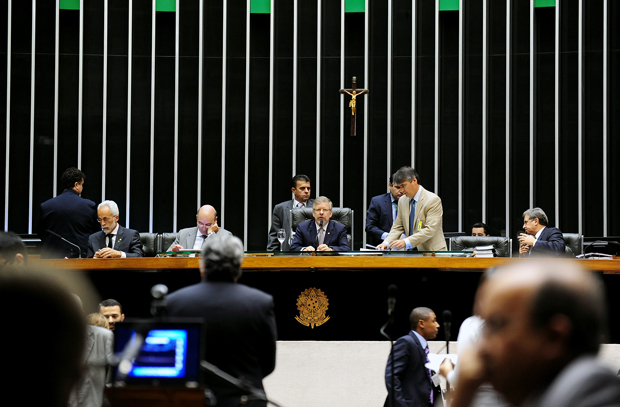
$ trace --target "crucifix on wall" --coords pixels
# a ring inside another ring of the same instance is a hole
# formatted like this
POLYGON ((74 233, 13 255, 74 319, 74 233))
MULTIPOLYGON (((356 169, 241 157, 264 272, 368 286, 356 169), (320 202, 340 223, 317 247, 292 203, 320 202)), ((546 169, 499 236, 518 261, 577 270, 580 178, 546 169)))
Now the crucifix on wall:
POLYGON ((352 89, 341 89, 338 91, 342 94, 347 94, 351 96, 351 99, 349 105, 351 109, 351 136, 356 136, 356 118, 355 114, 356 106, 356 98, 361 95, 370 93, 368 89, 357 89, 356 80, 355 75, 352 79, 352 89))

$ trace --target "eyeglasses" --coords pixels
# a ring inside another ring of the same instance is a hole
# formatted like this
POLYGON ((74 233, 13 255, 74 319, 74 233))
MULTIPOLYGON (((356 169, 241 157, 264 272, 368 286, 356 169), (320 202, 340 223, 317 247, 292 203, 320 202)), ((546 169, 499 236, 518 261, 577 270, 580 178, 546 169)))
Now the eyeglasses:
POLYGON ((535 220, 536 219, 538 218, 533 218, 531 219, 524 220, 524 225, 530 222, 535 220))
POLYGON ((197 221, 197 225, 204 228, 210 228, 213 224, 214 223, 210 223, 206 224, 199 221, 197 221))
POLYGON ((115 217, 105 217, 101 218, 97 218, 97 220, 100 224, 103 220, 103 222, 107 223, 111 222, 114 218, 115 217))

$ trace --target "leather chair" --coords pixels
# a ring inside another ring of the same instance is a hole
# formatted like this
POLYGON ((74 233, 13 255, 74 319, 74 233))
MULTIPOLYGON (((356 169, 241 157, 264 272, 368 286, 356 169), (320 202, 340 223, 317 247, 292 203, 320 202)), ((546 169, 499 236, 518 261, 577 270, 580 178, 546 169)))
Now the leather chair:
POLYGON ((570 257, 574 257, 583 253, 583 243, 584 239, 583 235, 576 233, 563 233, 563 238, 565 242, 565 254, 570 257))
POLYGON ((177 233, 163 233, 161 234, 160 235, 160 250, 158 251, 164 252, 168 250, 168 249, 172 244, 175 240, 177 236, 177 233))
POLYGON ((511 241, 508 237, 496 236, 460 236, 451 238, 451 251, 461 251, 467 249, 471 249, 477 246, 481 246, 494 245, 499 257, 512 257, 510 248, 511 246, 511 241))
MULTIPOLYGON (((350 208, 333 207, 331 220, 335 221, 344 225, 346 228, 349 246, 353 251, 353 232, 354 228, 353 219, 353 215, 354 211, 350 208)), ((290 222, 293 234, 295 232, 299 224, 305 221, 314 219, 312 212, 312 208, 295 208, 290 211, 291 220, 290 222)))
POLYGON ((143 247, 144 257, 155 257, 158 251, 158 233, 140 233, 140 239, 143 247))

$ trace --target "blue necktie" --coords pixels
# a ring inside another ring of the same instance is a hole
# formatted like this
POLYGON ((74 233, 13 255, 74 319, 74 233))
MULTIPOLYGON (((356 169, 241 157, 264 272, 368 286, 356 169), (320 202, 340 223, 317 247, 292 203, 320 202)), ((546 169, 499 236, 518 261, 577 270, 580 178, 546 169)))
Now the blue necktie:
POLYGON ((409 235, 412 235, 414 232, 414 222, 416 207, 416 203, 415 199, 411 198, 410 208, 411 206, 410 214, 409 231, 409 235))

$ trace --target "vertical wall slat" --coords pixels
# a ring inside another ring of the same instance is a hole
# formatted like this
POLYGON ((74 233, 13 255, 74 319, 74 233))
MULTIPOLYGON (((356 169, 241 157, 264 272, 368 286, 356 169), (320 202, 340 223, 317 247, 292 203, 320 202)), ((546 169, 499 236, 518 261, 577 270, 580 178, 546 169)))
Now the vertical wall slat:
POLYGON ((292 142, 292 176, 296 175, 297 171, 297 104, 298 82, 298 0, 294 0, 293 21, 293 85, 293 93, 292 97, 293 115, 292 142))
POLYGON ((36 46, 36 0, 32 0, 32 28, 31 33, 32 37, 31 48, 31 73, 30 96, 31 103, 30 116, 30 138, 29 171, 29 193, 28 230, 28 234, 32 234, 33 230, 33 215, 34 173, 34 134, 35 112, 35 86, 36 46))
POLYGON ((57 193, 58 165, 58 144, 59 98, 59 43, 60 27, 59 23, 60 19, 60 11, 59 0, 56 0, 55 31, 55 53, 54 96, 54 156, 53 175, 52 173, 53 181, 52 183, 53 187, 52 196, 55 197, 57 193))
POLYGON ((5 205, 4 230, 8 230, 9 208, 9 185, 10 175, 9 171, 10 167, 10 115, 11 105, 10 101, 11 91, 11 48, 12 26, 12 0, 8 0, 7 34, 7 74, 6 81, 7 85, 6 126, 5 178, 5 205))
MULTIPOLYGON (((244 223, 243 238, 244 250, 248 251, 248 214, 249 200, 248 196, 249 192, 249 156, 250 130, 250 65, 250 44, 251 40, 250 31, 250 22, 251 0, 247 0, 246 4, 246 67, 245 78, 246 82, 245 91, 245 126, 244 131, 245 135, 244 146, 245 168, 244 177, 244 211, 243 215, 244 223)), ((294 146, 293 151, 293 158, 297 154, 294 146)), ((296 111, 294 108, 294 124, 296 120, 296 111)), ((296 126, 294 126, 294 133, 293 137, 295 146, 295 130, 296 126)), ((296 93, 296 84, 294 84, 294 93, 296 93)), ((293 163, 293 173, 295 166, 293 163)), ((295 26, 297 22, 295 18, 295 26)), ((295 157, 292 161, 295 162, 295 157)))
MULTIPOLYGON (((412 69, 411 90, 411 142, 411 166, 415 168, 415 163, 416 127, 416 75, 417 60, 416 47, 417 12, 417 0, 412 0, 412 26, 411 30, 412 34, 412 64, 411 71, 412 69)), ((388 167, 388 174, 391 170, 388 167)))
POLYGON ((387 36, 387 113, 386 111, 387 119, 386 139, 387 147, 387 171, 388 177, 392 169, 391 159, 392 157, 392 100, 392 90, 393 86, 392 79, 392 69, 393 49, 392 45, 393 37, 392 39, 393 31, 392 27, 393 21, 393 4, 392 0, 388 0, 387 6, 388 8, 388 22, 387 27, 388 31, 387 36))
POLYGON ((321 16, 322 4, 322 0, 317 0, 317 85, 316 92, 317 90, 316 111, 316 168, 315 195, 320 196, 320 173, 321 143, 321 40, 322 20, 321 16))
POLYGON ((151 101, 150 124, 150 166, 149 170, 150 186, 149 209, 149 233, 153 233, 154 209, 154 183, 155 139, 155 90, 156 58, 156 0, 152 0, 152 4, 151 49, 151 101))
POLYGON ((440 194, 439 187, 439 135, 440 131, 439 127, 440 123, 439 104, 440 103, 439 96, 440 65, 439 64, 440 39, 439 14, 439 0, 435 0, 435 59, 434 74, 435 78, 434 89, 434 189, 433 193, 440 194))
MULTIPOLYGON (((340 152, 339 156, 340 160, 339 177, 339 202, 337 206, 344 207, 344 131, 344 103, 345 101, 344 94, 340 94, 340 129, 339 133, 340 137, 340 152)), ((340 89, 345 89, 345 80, 344 76, 345 72, 345 1, 341 0, 341 27, 340 34, 341 32, 340 41, 340 89)))
POLYGON ((582 225, 583 219, 582 213, 583 207, 583 130, 583 116, 584 112, 583 107, 583 79, 584 71, 583 67, 584 61, 583 49, 584 45, 583 30, 584 19, 583 12, 583 0, 579 0, 578 35, 578 147, 577 145, 578 156, 578 233, 583 233, 582 225))
POLYGON ((175 74, 174 83, 175 89, 174 112, 174 171, 173 200, 173 232, 177 232, 178 210, 178 174, 179 170, 178 166, 179 158, 179 74, 180 52, 180 16, 181 0, 176 0, 175 21, 175 74))
MULTIPOLYGON (((77 160, 78 169, 82 167, 81 161, 82 159, 82 143, 83 145, 82 137, 83 131, 82 127, 83 119, 83 82, 84 78, 83 73, 83 64, 84 54, 83 50, 84 42, 84 0, 80 0, 79 21, 79 51, 78 84, 78 137, 77 160)), ((104 165, 103 172, 105 175, 105 161, 103 161, 104 165)))
POLYGON ((200 0, 199 5, 199 43, 198 78, 198 106, 197 110, 198 122, 197 140, 198 144, 197 151, 197 199, 196 206, 198 209, 201 205, 202 177, 202 136, 203 122, 202 118, 203 106, 203 63, 204 51, 203 47, 204 33, 204 0, 200 0))
POLYGON ((603 0, 603 85, 603 124, 603 190, 603 236, 608 236, 608 171, 608 140, 609 136, 608 121, 608 51, 608 0, 603 0))
POLYGON ((505 157, 506 165, 505 172, 506 180, 505 178, 506 187, 505 185, 506 219, 506 236, 510 237, 511 214, 510 213, 510 161, 511 123, 512 125, 511 99, 511 91, 510 87, 511 79, 511 57, 512 49, 511 45, 512 35, 512 24, 511 20, 512 16, 511 9, 511 0, 506 0, 506 102, 506 140, 505 157))
POLYGON ((536 149, 535 140, 535 117, 534 106, 535 90, 534 86, 535 80, 535 28, 534 21, 535 17, 534 12, 534 0, 530 0, 530 12, 529 49, 530 53, 529 64, 529 147, 530 145, 529 154, 529 207, 534 208, 534 182, 535 160, 534 154, 536 149))
POLYGON ((106 195, 106 175, 107 171, 105 171, 107 150, 107 90, 108 68, 108 24, 109 0, 104 0, 104 30, 103 39, 104 43, 103 48, 103 101, 102 128, 102 192, 101 196, 103 201, 106 195))
POLYGON ((482 155, 482 168, 481 191, 482 213, 482 222, 487 222, 487 160, 488 126, 487 118, 488 116, 488 33, 488 0, 483 0, 482 13, 482 99, 482 155))
POLYGON ((555 181, 554 195, 555 197, 555 225, 559 227, 561 218, 560 209, 560 147, 560 90, 560 71, 561 67, 560 62, 560 43, 561 39, 560 22, 560 10, 561 0, 556 0, 555 13, 555 99, 554 103, 555 111, 554 123, 555 135, 554 157, 555 165, 555 171, 554 175, 555 181))
POLYGON ((128 61, 127 76, 127 149, 126 176, 126 208, 125 212, 126 216, 126 227, 130 227, 130 223, 131 177, 131 147, 132 133, 131 129, 132 123, 132 67, 133 69, 132 60, 133 49, 132 51, 133 42, 132 38, 133 34, 133 0, 129 0, 128 5, 128 48, 127 57, 128 61))
MULTIPOLYGON (((368 195, 368 119, 368 107, 369 103, 364 103, 364 139, 363 174, 363 196, 364 208, 367 209, 368 195)), ((365 0, 365 15, 364 46, 364 77, 367 82, 368 76, 369 33, 369 2, 372 0, 365 0)), ((363 225, 366 225, 367 210, 363 210, 363 225)), ((362 247, 366 248, 366 232, 363 235, 363 243, 362 247)))
POLYGON ((463 139, 464 116, 463 112, 464 106, 464 82, 463 78, 464 74, 464 63, 463 59, 465 34, 464 36, 464 4, 463 0, 459 0, 459 31, 458 70, 458 84, 459 88, 458 95, 458 177, 458 231, 462 233, 463 227, 463 180, 464 162, 463 139))
POLYGON ((221 150, 221 169, 221 199, 219 216, 220 222, 220 226, 224 227, 225 211, 225 192, 226 162, 226 158, 225 154, 226 150, 226 104, 227 94, 226 92, 227 86, 227 12, 228 0, 223 0, 223 10, 222 33, 223 37, 222 54, 222 113, 221 150))
POLYGON ((274 132, 273 134, 274 118, 274 87, 275 39, 275 17, 274 0, 270 4, 270 38, 269 53, 270 57, 269 66, 269 145, 269 153, 268 200, 267 229, 271 226, 273 202, 273 160, 274 156, 273 152, 274 132))

